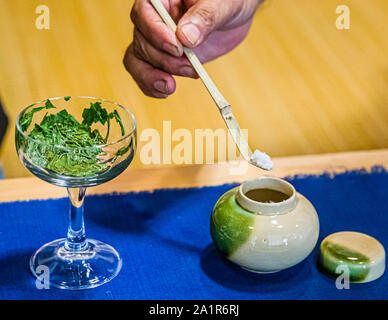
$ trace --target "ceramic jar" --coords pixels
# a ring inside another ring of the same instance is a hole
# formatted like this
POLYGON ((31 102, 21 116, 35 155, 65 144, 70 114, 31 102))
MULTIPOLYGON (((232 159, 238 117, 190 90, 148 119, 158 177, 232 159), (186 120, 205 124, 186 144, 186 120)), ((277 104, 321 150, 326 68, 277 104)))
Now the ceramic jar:
POLYGON ((282 179, 274 177, 260 177, 246 182, 222 195, 214 207, 211 217, 210 229, 212 238, 216 248, 228 259, 249 271, 260 273, 272 273, 288 268, 302 261, 311 253, 317 242, 319 233, 319 222, 317 214, 312 204, 302 195, 297 192, 291 184, 282 179), (246 192, 258 189, 266 189, 278 191, 284 194, 286 199, 280 202, 259 202, 247 197, 246 192))

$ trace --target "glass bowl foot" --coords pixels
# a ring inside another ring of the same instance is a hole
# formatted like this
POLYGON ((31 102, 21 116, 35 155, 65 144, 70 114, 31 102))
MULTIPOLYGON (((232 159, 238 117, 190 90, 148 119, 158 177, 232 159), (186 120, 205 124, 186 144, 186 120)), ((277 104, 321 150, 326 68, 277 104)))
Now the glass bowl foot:
POLYGON ((88 245, 85 250, 76 252, 70 252, 64 248, 66 239, 59 239, 46 244, 37 251, 30 259, 30 270, 37 279, 36 284, 40 289, 54 287, 62 289, 79 290, 93 288, 106 283, 116 277, 120 270, 122 265, 122 261, 116 250, 112 247, 100 241, 91 239, 87 240, 88 245))

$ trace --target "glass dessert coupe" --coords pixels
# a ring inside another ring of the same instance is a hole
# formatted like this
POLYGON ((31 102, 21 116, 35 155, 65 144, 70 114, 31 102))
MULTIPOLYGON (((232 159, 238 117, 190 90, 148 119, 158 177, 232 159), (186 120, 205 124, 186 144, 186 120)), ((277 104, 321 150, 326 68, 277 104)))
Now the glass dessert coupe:
POLYGON ((36 103, 24 109, 18 117, 16 124, 16 148, 20 159, 26 168, 37 177, 54 185, 67 188, 70 201, 69 222, 67 237, 50 242, 41 247, 30 259, 30 268, 34 276, 41 279, 43 270, 48 270, 49 285, 53 287, 76 290, 97 287, 113 279, 120 272, 122 260, 114 248, 100 241, 86 238, 84 223, 84 199, 86 188, 102 184, 120 175, 129 165, 133 159, 137 144, 136 120, 130 111, 118 104, 103 99, 79 96, 81 97, 68 97, 54 98, 36 103), (84 125, 83 119, 90 124, 87 138, 81 136, 86 132, 72 130, 79 125, 84 125), (72 135, 63 146, 63 135, 67 127, 72 135), (94 105, 100 108, 86 114, 84 109, 94 105), (50 139, 42 138, 45 131, 49 131, 50 139), (89 134, 93 137, 98 135, 98 139, 90 139, 89 134), (69 125, 75 119, 76 126, 69 125), (58 119, 58 113, 65 116, 58 119), (93 121, 100 118, 103 121, 93 121))

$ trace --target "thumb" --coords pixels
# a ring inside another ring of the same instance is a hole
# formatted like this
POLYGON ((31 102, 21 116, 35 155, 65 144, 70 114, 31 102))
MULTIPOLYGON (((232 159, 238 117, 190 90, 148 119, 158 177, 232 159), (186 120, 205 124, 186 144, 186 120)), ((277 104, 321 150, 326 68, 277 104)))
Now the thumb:
POLYGON ((214 0, 199 0, 192 6, 189 9, 180 20, 178 26, 177 35, 181 43, 186 47, 193 48, 199 45, 214 31, 221 27, 231 19, 233 18, 238 11, 236 7, 236 1, 214 0))

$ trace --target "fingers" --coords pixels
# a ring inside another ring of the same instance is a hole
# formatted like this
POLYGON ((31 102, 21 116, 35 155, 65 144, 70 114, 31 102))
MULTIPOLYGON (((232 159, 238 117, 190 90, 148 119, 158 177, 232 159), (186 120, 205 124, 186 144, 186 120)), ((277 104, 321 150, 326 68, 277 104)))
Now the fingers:
POLYGON ((176 87, 175 81, 171 75, 183 76, 193 78, 198 78, 198 76, 186 57, 175 57, 169 54, 159 50, 152 46, 145 38, 137 28, 134 29, 134 38, 133 42, 128 49, 125 55, 124 62, 125 67, 132 76, 144 93, 149 96, 159 98, 165 98, 174 92, 176 87))
POLYGON ((254 15, 261 0, 246 0, 242 1, 224 0, 185 0, 184 2, 189 9, 180 20, 178 25, 177 36, 182 44, 190 48, 194 48, 204 42, 212 32, 226 28, 233 28, 238 27, 246 23, 254 15))
POLYGON ((192 48, 197 46, 204 41, 209 34, 216 29, 223 20, 225 14, 229 14, 229 9, 233 1, 224 1, 214 0, 212 1, 204 0, 198 1, 187 1, 188 5, 192 5, 179 22, 177 33, 179 39, 183 45, 192 48))
POLYGON ((198 78, 197 74, 187 58, 183 56, 181 57, 174 57, 169 54, 159 50, 149 43, 137 28, 135 28, 134 35, 133 49, 136 57, 148 63, 154 67, 162 70, 173 75, 175 75, 193 78, 198 78))
POLYGON ((253 16, 261 0, 161 0, 178 26, 176 34, 164 23, 155 10, 149 0, 135 0, 130 17, 135 25, 133 43, 129 46, 124 59, 124 65, 145 94, 152 97, 165 98, 176 90, 176 84, 172 75, 176 75, 194 78, 198 77, 187 58, 183 56, 183 45, 191 48, 195 48, 204 43, 206 39, 212 40, 213 45, 208 45, 205 50, 200 47, 196 49, 199 53, 206 51, 209 59, 219 56, 236 46, 245 36, 248 29, 240 30, 242 26, 246 25, 253 16), (228 34, 218 39, 212 31, 225 31, 228 30, 228 34))
POLYGON ((155 68, 148 63, 136 57, 134 53, 134 47, 132 43, 127 50, 124 59, 124 64, 127 70, 132 76, 135 81, 143 92, 148 96, 158 98, 166 98, 175 91, 176 87, 175 81, 171 75, 161 70, 155 68))
MULTIPOLYGON (((176 90, 176 83, 172 76, 175 75, 196 78, 198 77, 187 58, 183 56, 183 48, 176 36, 162 20, 151 4, 148 0, 136 0, 131 13, 131 18, 135 26, 133 42, 129 47, 125 55, 124 62, 126 68, 144 93, 149 96, 159 98, 165 98, 176 90)), ((176 22, 181 18, 183 9, 181 0, 161 0, 176 22)))
MULTIPOLYGON (((162 20, 151 4, 148 0, 136 0, 131 12, 131 18, 136 27, 137 27, 145 38, 157 49, 162 50, 174 56, 179 57, 183 55, 183 49, 175 34, 162 20)), ((176 0, 171 1, 164 0, 163 3, 172 16, 174 17, 177 22, 181 14, 182 7, 181 2, 176 0)))

